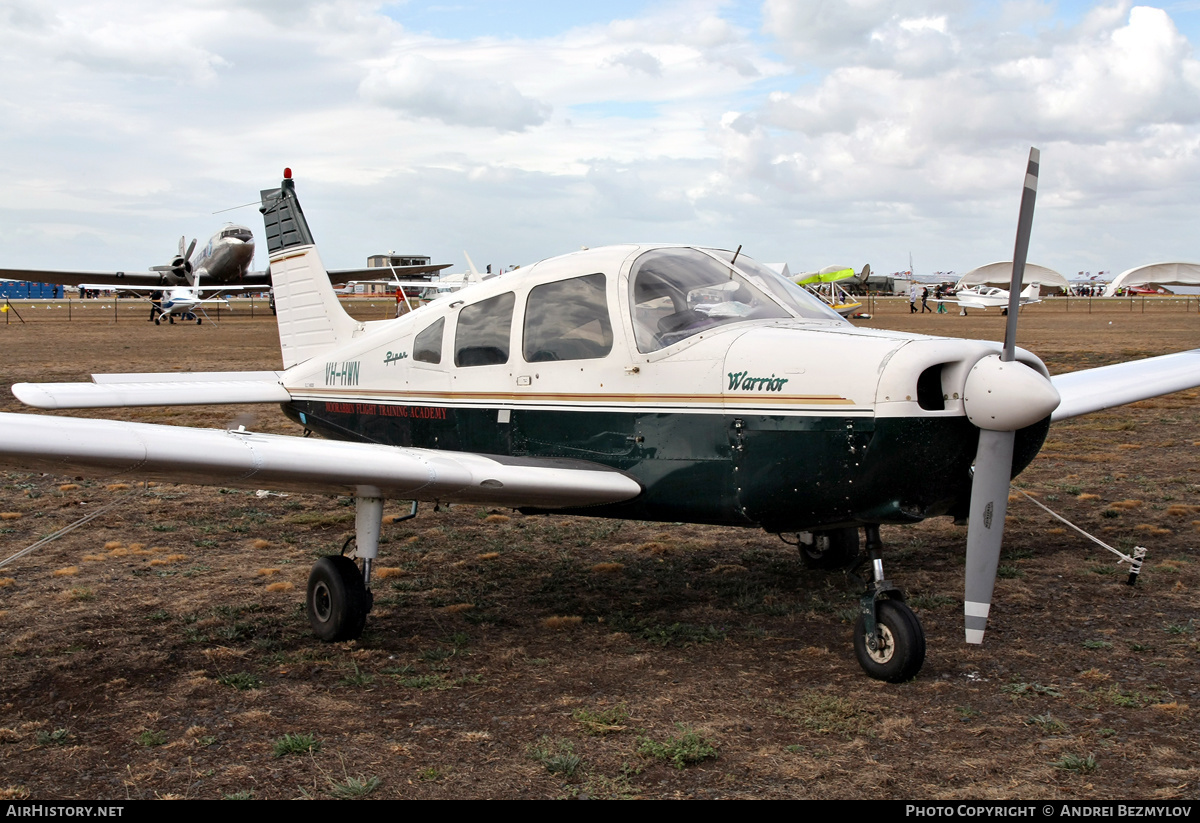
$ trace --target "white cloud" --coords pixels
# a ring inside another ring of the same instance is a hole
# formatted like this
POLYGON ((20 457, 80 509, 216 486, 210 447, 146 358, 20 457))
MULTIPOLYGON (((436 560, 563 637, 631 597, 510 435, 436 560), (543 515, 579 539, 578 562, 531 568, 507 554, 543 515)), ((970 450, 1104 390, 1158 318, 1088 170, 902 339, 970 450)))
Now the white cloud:
POLYGON ((932 268, 963 268, 1009 253, 1024 153, 1036 142, 1045 152, 1035 240, 1072 270, 1133 266, 1145 247, 1187 250, 1191 231, 1168 229, 1195 221, 1194 192, 1200 180, 1200 73, 1192 46, 1167 11, 1100 4, 1076 20, 1062 19, 1051 4, 1027 0, 996 5, 958 0, 737 3, 711 0, 654 4, 624 19, 556 29, 545 20, 554 7, 537 4, 538 36, 442 38, 405 26, 405 4, 382 10, 373 0, 185 0, 167 7, 140 0, 39 3, 11 0, 0 7, 0 172, 7 198, 0 210, 0 256, 7 265, 131 266, 157 263, 182 233, 205 236, 223 218, 259 225, 254 208, 214 217, 211 211, 251 201, 292 165, 315 233, 332 265, 356 265, 369 251, 402 247, 459 262, 462 248, 504 265, 600 242, 653 238, 744 245, 752 256, 814 266, 860 258, 885 271, 905 265, 909 249, 932 268))
POLYGON ((654 77, 662 77, 662 62, 652 54, 642 49, 631 49, 618 55, 608 58, 606 65, 624 66, 634 72, 639 72, 654 77))
POLYGON ((431 117, 449 125, 495 128, 500 131, 521 131, 545 122, 552 110, 545 104, 520 93, 512 83, 469 76, 416 54, 406 54, 370 71, 361 83, 360 92, 365 99, 377 104, 396 108, 416 117, 431 117))

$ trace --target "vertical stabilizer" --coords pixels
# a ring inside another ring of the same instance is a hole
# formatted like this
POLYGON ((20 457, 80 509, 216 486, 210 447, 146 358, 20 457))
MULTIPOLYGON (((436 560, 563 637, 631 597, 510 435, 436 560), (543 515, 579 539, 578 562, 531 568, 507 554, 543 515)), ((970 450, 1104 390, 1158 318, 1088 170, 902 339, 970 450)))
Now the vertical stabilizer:
POLYGON ((350 339, 357 324, 342 308, 313 240, 296 195, 289 168, 279 189, 262 190, 261 194, 272 281, 284 368, 288 368, 317 356, 350 339))

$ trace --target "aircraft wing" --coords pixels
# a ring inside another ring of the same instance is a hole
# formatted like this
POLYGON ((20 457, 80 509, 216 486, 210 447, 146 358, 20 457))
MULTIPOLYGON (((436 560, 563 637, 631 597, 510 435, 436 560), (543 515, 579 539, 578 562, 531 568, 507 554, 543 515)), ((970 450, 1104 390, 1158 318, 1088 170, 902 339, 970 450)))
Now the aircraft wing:
POLYGON ((1051 380, 1062 401, 1052 415, 1052 422, 1200 386, 1200 349, 1053 376, 1051 380))
POLYGON ((77 287, 82 286, 108 288, 144 286, 159 288, 164 273, 150 271, 140 272, 52 271, 13 269, 0 269, 0 279, 48 283, 77 287))
POLYGON ((48 410, 139 406, 268 403, 287 403, 291 398, 279 381, 282 372, 264 371, 260 372, 235 372, 108 374, 94 374, 92 383, 19 383, 12 386, 13 394, 26 405, 48 410))
MULTIPOLYGON (((123 287, 147 286, 157 288, 163 287, 164 272, 151 271, 139 272, 56 271, 44 270, 0 269, 0 280, 11 280, 50 283, 74 287, 89 286, 109 289, 123 287)), ((328 272, 330 281, 335 284, 343 284, 353 280, 363 280, 375 278, 393 269, 377 268, 334 270, 328 272)), ((264 290, 272 288, 269 271, 247 273, 237 280, 237 285, 248 287, 260 287, 264 290)), ((450 267, 451 263, 392 267, 398 275, 433 274, 450 267)))
POLYGON ((580 460, 513 458, 233 431, 24 414, 0 414, 0 463, 21 470, 35 469, 63 473, 80 472, 199 485, 379 496, 395 499, 557 508, 608 504, 630 499, 641 493, 641 485, 619 471, 580 460))

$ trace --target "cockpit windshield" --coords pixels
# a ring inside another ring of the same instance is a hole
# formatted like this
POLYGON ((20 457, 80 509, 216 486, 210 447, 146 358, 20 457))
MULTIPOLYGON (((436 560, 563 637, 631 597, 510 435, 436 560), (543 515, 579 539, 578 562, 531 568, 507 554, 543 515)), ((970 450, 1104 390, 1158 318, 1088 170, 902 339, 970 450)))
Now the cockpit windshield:
MULTIPOLYGON (((745 255, 738 255, 735 265, 753 282, 768 290, 779 300, 790 308, 801 318, 834 320, 840 323, 847 323, 844 318, 807 290, 745 255)), ((723 250, 713 250, 713 254, 727 260, 732 260, 733 253, 723 250)))
POLYGON ((221 231, 221 239, 230 238, 235 238, 245 242, 252 240, 253 234, 248 228, 230 225, 221 231))
MULTIPOLYGON (((841 320, 838 316, 798 287, 792 286, 768 269, 743 256, 732 265, 693 248, 665 248, 647 252, 637 259, 630 275, 630 303, 637 347, 643 353, 653 352, 707 330, 748 320, 798 317, 841 320)), ((732 253, 716 252, 729 261, 732 253)))

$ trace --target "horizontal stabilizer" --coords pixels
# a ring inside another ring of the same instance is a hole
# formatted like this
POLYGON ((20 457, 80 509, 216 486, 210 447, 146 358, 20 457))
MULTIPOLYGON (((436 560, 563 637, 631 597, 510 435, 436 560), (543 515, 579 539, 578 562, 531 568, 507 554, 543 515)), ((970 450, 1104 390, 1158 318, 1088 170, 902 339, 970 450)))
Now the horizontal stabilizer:
POLYGON ((1052 415, 1052 422, 1200 386, 1200 349, 1053 376, 1051 380, 1061 397, 1061 403, 1052 415))
POLYGON ((440 451, 221 430, 20 414, 0 414, 0 464, 24 470, 35 469, 72 474, 82 472, 189 484, 320 493, 365 494, 395 499, 557 508, 608 504, 636 497, 642 486, 621 472, 584 461, 491 457, 460 452, 440 451))
POLYGON ((104 374, 93 375, 93 383, 22 383, 13 385, 12 390, 18 400, 33 407, 51 410, 83 408, 264 403, 282 403, 290 401, 290 396, 279 381, 281 371, 245 372, 104 374))

